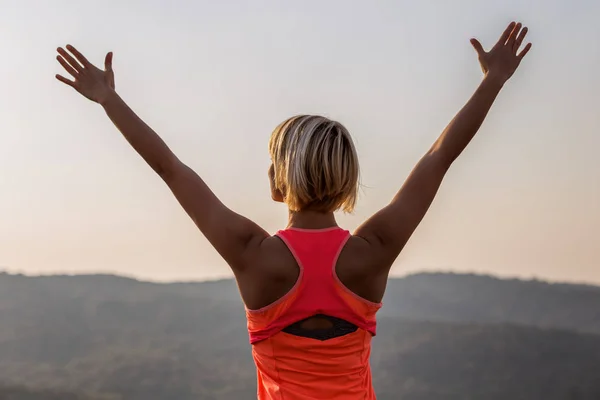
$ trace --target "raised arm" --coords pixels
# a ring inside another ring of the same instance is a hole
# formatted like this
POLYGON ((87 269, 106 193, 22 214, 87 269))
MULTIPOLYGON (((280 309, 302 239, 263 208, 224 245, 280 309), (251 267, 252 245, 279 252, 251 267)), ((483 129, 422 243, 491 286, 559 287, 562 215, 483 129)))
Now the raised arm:
POLYGON ((378 212, 357 229, 355 234, 365 239, 380 257, 381 272, 386 274, 393 263, 419 224, 429 208, 447 171, 478 131, 493 103, 505 83, 514 73, 523 58, 532 46, 528 43, 522 51, 518 52, 527 32, 527 28, 522 28, 521 24, 511 23, 491 50, 487 53, 476 39, 470 40, 478 54, 484 77, 482 81, 471 98, 444 130, 441 135, 413 169, 406 181, 389 205, 378 212))
POLYGON ((161 138, 131 110, 115 91, 114 76, 112 65, 112 53, 108 53, 105 60, 105 70, 101 70, 90 63, 84 56, 71 46, 67 46, 67 51, 59 47, 57 59, 67 72, 74 77, 73 81, 57 75, 57 79, 72 87, 85 97, 101 105, 109 117, 125 138, 138 153, 167 184, 179 202, 201 231, 236 273, 247 267, 248 252, 255 248, 268 234, 253 222, 237 214, 225 206, 215 195, 198 175, 178 159, 161 138))

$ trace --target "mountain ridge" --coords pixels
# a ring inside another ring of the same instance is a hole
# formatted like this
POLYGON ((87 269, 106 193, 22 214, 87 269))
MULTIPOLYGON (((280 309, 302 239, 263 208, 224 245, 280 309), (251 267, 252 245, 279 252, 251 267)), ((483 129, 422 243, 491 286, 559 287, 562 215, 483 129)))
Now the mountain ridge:
MULTIPOLYGON (((486 275, 468 274, 421 273, 399 278, 389 278, 380 316, 392 316, 406 319, 435 320, 450 322, 512 323, 518 325, 529 325, 583 332, 600 333, 600 286, 562 283, 551 283, 537 280, 501 279, 486 275)), ((54 297, 67 292, 72 299, 81 296, 96 297, 112 296, 117 299, 130 298, 144 299, 155 296, 185 296, 223 302, 240 307, 242 303, 236 282, 232 278, 201 282, 184 282, 166 283, 146 282, 137 279, 108 274, 35 276, 0 274, 0 300, 4 298, 8 304, 12 299, 22 297, 26 291, 36 286, 38 292, 34 295, 54 297)))
MULTIPOLYGON (((34 274, 10 271, 8 268, 4 269, 0 268, 0 277, 5 276, 35 278, 113 278, 157 285, 186 285, 218 283, 235 281, 235 277, 208 278, 206 279, 182 279, 161 281, 148 278, 144 278, 126 274, 107 272, 83 273, 58 273, 34 274)), ((388 280, 393 281, 426 276, 455 277, 465 277, 486 278, 497 281, 511 282, 534 283, 551 286, 562 286, 597 289, 600 290, 600 283, 577 282, 563 281, 559 280, 555 281, 548 279, 515 277, 496 275, 487 273, 441 271, 428 271, 414 272, 396 276, 390 276, 388 280)))
MULTIPOLYGON (((195 283, 151 283, 112 275, 27 277, 0 273, 0 399, 25 400, 60 398, 72 399, 159 400, 235 400, 256 397, 256 378, 242 304, 236 283, 232 279, 195 283)), ((390 279, 373 346, 371 362, 378 400, 490 399, 597 400, 600 396, 600 293, 599 287, 516 280, 502 280, 479 275, 435 274, 417 274, 406 277, 390 279)))

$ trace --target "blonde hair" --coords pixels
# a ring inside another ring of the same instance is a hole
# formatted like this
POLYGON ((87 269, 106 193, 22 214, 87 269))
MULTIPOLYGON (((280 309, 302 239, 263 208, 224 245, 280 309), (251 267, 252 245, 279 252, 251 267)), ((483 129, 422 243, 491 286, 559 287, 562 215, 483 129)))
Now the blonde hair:
POLYGON ((290 118, 279 125, 272 134, 269 144, 269 150, 274 169, 274 187, 282 193, 285 202, 291 211, 310 210, 324 212, 332 212, 340 209, 346 212, 352 212, 357 201, 359 184, 359 165, 356 150, 350 134, 344 126, 337 122, 321 116, 303 115, 290 118))

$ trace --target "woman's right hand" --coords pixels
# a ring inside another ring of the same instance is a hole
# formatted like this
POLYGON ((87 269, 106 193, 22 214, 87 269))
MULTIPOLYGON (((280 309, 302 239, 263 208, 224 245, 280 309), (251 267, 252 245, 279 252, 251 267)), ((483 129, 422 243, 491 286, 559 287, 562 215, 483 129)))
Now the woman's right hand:
POLYGON ((63 67, 75 80, 70 80, 62 76, 57 74, 56 78, 60 81, 72 87, 88 99, 100 104, 104 103, 114 91, 115 87, 114 78, 114 73, 112 67, 112 52, 108 53, 105 58, 105 69, 101 70, 92 64, 78 51, 72 45, 66 45, 68 52, 60 46, 57 50, 58 54, 57 60, 63 67))
POLYGON ((481 67, 485 75, 497 80, 502 84, 508 80, 514 73, 519 66, 522 60, 532 47, 531 43, 528 43, 519 53, 519 49, 528 31, 529 28, 523 27, 521 23, 516 23, 512 22, 506 29, 494 47, 490 50, 486 52, 480 42, 476 39, 471 39, 471 43, 477 52, 481 67))

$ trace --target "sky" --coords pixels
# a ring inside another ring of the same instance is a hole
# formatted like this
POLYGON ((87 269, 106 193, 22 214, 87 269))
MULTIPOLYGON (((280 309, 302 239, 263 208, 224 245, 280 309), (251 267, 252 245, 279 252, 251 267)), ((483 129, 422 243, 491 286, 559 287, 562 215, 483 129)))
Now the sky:
POLYGON ((451 169, 431 209, 393 267, 393 276, 422 271, 474 272, 499 276, 600 284, 600 112, 600 45, 599 2, 591 0, 540 0, 492 2, 488 0, 352 1, 347 0, 305 1, 252 0, 204 1, 129 0, 85 1, 1 0, 0 29, 0 208, 0 269, 29 274, 108 272, 160 281, 210 279, 231 276, 228 268, 176 202, 165 185, 127 144, 100 108, 53 78, 61 69, 55 59, 57 45, 73 44, 94 63, 101 64, 107 51, 113 51, 117 92, 157 131, 181 159, 195 169, 226 204, 273 233, 286 226, 287 209, 270 201, 267 176, 269 135, 276 125, 293 114, 316 113, 341 121, 353 135, 361 161, 363 187, 356 212, 338 217, 341 225, 351 230, 390 201, 412 168, 475 89, 483 77, 469 39, 476 36, 488 49, 511 20, 520 20, 529 27, 533 49, 502 92, 477 137, 451 169))

